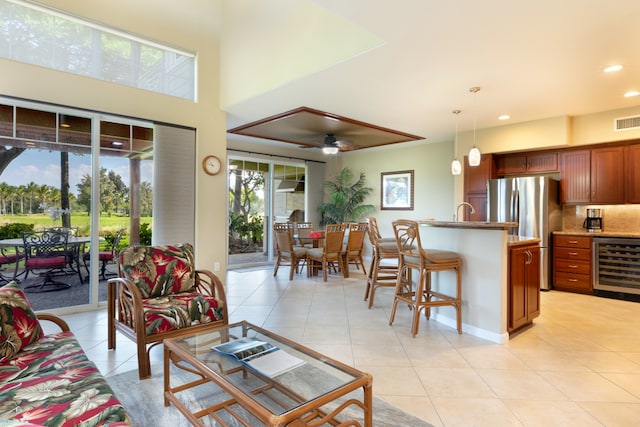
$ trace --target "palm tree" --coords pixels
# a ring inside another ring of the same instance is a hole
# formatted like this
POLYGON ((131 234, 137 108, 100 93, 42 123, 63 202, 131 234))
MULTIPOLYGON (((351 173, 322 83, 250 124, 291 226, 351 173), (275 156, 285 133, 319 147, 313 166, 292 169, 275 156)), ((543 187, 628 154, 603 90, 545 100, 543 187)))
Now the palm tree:
POLYGON ((334 181, 326 181, 325 186, 329 191, 331 198, 331 202, 320 204, 319 209, 322 214, 321 224, 323 225, 335 223, 356 222, 375 210, 375 206, 363 203, 366 198, 374 190, 370 187, 367 187, 365 174, 361 172, 357 181, 353 183, 354 178, 352 172, 347 168, 343 168, 336 177, 334 181))

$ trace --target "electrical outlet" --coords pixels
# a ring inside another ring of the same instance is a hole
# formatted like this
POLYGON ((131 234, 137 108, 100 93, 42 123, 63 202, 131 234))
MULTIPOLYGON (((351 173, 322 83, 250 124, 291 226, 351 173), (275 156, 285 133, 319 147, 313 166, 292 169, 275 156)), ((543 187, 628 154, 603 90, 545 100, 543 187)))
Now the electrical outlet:
POLYGON ((220 264, 219 262, 215 262, 214 265, 214 271, 216 272, 220 271, 220 264))

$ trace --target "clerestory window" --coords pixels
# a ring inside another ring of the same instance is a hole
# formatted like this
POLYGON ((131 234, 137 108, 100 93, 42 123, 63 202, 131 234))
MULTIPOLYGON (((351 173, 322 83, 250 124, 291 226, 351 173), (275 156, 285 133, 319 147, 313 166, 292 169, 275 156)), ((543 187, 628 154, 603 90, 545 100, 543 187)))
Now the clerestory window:
POLYGON ((22 0, 0 0, 0 57, 106 81, 195 101, 196 55, 188 52, 148 40, 93 22, 22 0))

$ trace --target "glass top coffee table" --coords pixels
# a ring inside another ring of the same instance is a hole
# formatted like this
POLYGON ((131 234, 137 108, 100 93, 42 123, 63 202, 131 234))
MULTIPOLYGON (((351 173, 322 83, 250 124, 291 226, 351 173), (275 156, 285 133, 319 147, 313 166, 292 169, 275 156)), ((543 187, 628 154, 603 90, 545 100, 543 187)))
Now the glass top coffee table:
POLYGON ((352 421, 347 425, 372 427, 372 376, 269 331, 246 322, 238 323, 185 337, 164 340, 164 385, 165 407, 172 403, 193 425, 202 426, 213 420, 219 425, 226 426, 232 425, 305 426, 336 425, 346 421, 352 421))

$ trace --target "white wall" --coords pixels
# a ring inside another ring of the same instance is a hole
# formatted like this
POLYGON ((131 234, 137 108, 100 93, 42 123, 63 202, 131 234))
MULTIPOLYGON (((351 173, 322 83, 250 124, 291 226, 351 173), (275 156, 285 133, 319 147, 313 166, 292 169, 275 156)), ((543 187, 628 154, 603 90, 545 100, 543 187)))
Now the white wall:
POLYGON ((198 53, 198 102, 162 95, 12 61, 0 59, 2 74, 0 81, 0 94, 139 118, 197 128, 197 147, 194 168, 196 172, 196 263, 199 268, 213 268, 214 262, 220 262, 224 271, 226 263, 226 203, 219 202, 226 199, 226 180, 224 174, 213 177, 204 174, 199 164, 206 154, 214 154, 226 160, 226 114, 219 109, 219 33, 220 0, 189 0, 189 6, 179 2, 159 2, 155 0, 116 0, 104 1, 42 0, 44 4, 135 34, 198 53), (192 24, 173 19, 177 7, 180 14, 192 24))
POLYGON ((450 172, 450 163, 453 158, 453 143, 433 143, 421 142, 416 143, 397 144, 379 148, 348 152, 340 155, 342 162, 333 166, 339 168, 343 166, 349 167, 354 174, 365 173, 368 186, 373 187, 373 193, 367 203, 373 204, 377 209, 373 215, 377 217, 382 236, 392 236, 391 221, 400 218, 413 219, 434 218, 440 220, 451 220, 455 208, 454 197, 454 178, 450 172), (414 173, 414 211, 380 210, 381 173, 413 169, 414 173))

